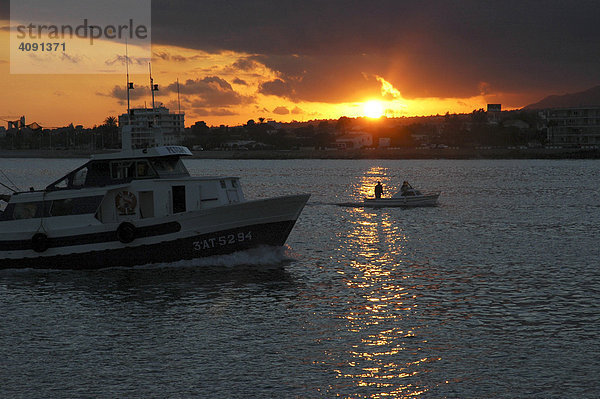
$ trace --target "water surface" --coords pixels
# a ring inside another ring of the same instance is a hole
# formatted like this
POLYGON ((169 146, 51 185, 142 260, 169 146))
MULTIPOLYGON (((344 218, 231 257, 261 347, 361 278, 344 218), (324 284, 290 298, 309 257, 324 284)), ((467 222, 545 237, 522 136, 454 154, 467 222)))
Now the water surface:
MULTIPOLYGON (((600 230, 600 161, 586 161, 320 160, 249 161, 191 160, 185 162, 194 174, 240 176, 248 199, 310 191, 312 196, 282 252, 268 249, 175 264, 87 271, 0 270, 0 397, 22 398, 139 397, 326 397, 371 398, 420 396, 464 398, 565 397, 594 398, 600 396, 600 230), (442 191, 439 207, 407 209, 371 209, 340 207, 334 203, 360 201, 380 179, 389 195, 406 180, 419 189, 442 191)), ((43 187, 85 160, 43 160, 1 159, 0 167, 20 188, 43 187)))

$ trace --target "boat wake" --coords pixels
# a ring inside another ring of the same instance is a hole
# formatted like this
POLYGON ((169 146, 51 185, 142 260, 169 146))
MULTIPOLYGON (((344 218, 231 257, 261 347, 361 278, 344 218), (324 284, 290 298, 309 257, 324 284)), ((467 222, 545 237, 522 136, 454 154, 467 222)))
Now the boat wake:
POLYGON ((219 255, 167 263, 159 263, 142 265, 132 267, 135 269, 179 268, 193 268, 204 267, 208 268, 217 267, 232 268, 242 266, 248 266, 264 268, 277 268, 282 267, 296 259, 289 256, 285 247, 262 246, 259 247, 224 255, 219 255))

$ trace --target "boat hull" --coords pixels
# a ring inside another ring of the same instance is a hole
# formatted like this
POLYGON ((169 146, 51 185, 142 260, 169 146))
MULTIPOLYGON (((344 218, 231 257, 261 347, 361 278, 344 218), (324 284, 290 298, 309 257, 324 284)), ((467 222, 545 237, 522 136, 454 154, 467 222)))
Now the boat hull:
POLYGON ((263 246, 283 246, 310 195, 298 195, 262 200, 248 201, 212 209, 208 211, 190 212, 146 226, 136 226, 136 237, 131 243, 125 244, 118 240, 116 229, 79 236, 54 237, 48 233, 48 249, 41 253, 33 251, 32 240, 24 240, 9 242, 0 242, 0 268, 71 269, 95 269, 109 267, 123 267, 155 263, 171 262, 231 253, 263 246))
POLYGON ((416 207, 433 206, 437 205, 437 201, 440 194, 436 193, 437 194, 432 194, 417 196, 410 196, 391 198, 383 198, 379 199, 369 198, 364 198, 364 206, 369 207, 416 207))

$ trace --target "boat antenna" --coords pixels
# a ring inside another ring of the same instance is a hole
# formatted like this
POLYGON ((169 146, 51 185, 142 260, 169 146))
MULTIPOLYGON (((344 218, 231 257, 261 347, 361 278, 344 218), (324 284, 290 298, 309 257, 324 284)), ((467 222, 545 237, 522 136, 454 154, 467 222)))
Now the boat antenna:
POLYGON ((133 89, 134 88, 133 83, 129 81, 129 63, 128 50, 128 46, 127 39, 125 40, 126 48, 126 58, 127 90, 127 109, 128 121, 128 125, 131 125, 131 121, 130 102, 130 95, 129 91, 133 89))
POLYGON ((157 91, 158 91, 158 84, 154 84, 151 72, 151 63, 149 63, 149 69, 150 81, 150 85, 152 97, 152 108, 154 113, 155 111, 155 96, 154 92, 157 91))

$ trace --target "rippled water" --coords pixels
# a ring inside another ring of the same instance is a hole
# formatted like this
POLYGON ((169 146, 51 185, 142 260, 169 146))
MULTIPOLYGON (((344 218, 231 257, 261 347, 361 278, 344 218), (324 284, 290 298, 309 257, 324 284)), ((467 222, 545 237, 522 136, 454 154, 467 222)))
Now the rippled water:
MULTIPOLYGON (((512 398, 594 398, 600 396, 600 211, 600 161, 524 161, 379 160, 211 161, 191 160, 185 163, 196 174, 241 176, 247 198, 311 191, 312 195, 283 252, 267 249, 177 264, 93 271, 0 271, 0 397, 46 398, 51 397, 221 397, 236 398, 339 397, 512 398), (405 179, 423 190, 441 190, 440 206, 432 208, 370 210, 335 206, 337 202, 359 201, 379 180, 392 192, 405 179)), ((21 188, 46 184, 83 160, 2 160, 0 166, 21 188)))

